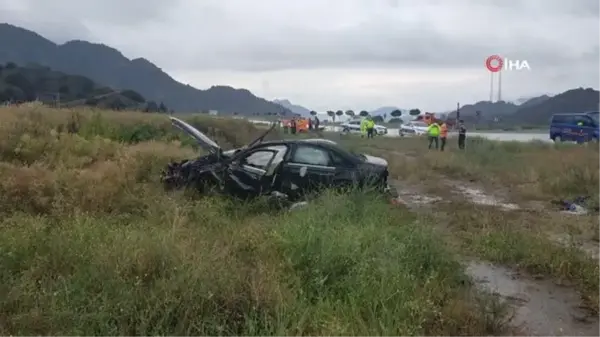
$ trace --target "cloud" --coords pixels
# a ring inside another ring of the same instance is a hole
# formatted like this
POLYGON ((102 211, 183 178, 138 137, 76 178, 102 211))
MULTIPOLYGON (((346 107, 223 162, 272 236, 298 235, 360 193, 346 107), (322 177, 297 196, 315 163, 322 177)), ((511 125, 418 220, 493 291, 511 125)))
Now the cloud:
POLYGON ((597 0, 562 1, 558 0, 496 0, 492 1, 458 0, 308 0, 293 2, 274 0, 203 0, 89 1, 0 0, 0 19, 26 27, 59 41, 77 37, 111 45, 130 57, 145 57, 190 84, 202 87, 220 83, 246 87, 261 96, 290 98, 293 102, 323 108, 341 104, 354 109, 357 104, 377 106, 386 104, 440 107, 449 105, 452 100, 488 97, 489 77, 484 68, 484 59, 493 53, 512 59, 527 60, 533 70, 529 73, 509 74, 503 78, 506 95, 525 96, 533 92, 555 92, 577 86, 598 86, 599 32, 599 9, 597 0), (426 97, 436 97, 435 102, 426 97))

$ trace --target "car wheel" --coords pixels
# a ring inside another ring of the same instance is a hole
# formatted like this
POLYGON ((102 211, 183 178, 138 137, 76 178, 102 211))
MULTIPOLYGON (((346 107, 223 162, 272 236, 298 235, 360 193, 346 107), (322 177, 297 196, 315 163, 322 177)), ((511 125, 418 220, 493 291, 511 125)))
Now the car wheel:
POLYGON ((350 132, 349 128, 345 127, 344 127, 342 131, 342 132, 349 133, 350 132))
POLYGON ((555 136, 553 140, 555 143, 559 143, 562 142, 562 138, 559 136, 555 136))

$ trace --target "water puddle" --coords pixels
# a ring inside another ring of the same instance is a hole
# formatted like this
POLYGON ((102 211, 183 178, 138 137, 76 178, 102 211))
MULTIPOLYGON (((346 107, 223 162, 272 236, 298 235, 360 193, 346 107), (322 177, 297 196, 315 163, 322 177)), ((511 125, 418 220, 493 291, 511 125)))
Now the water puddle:
POLYGON ((398 196, 397 201, 400 203, 405 205, 410 208, 416 208, 425 206, 430 205, 434 203, 443 201, 442 197, 434 196, 429 196, 420 192, 416 188, 405 185, 395 181, 395 186, 398 192, 398 196))
POLYGON ((580 296, 572 289, 559 286, 548 280, 536 280, 528 279, 507 268, 479 262, 469 262, 466 271, 475 281, 479 288, 495 294, 504 299, 514 311, 510 324, 527 335, 556 336, 599 336, 598 319, 587 312, 581 305, 580 296))
POLYGON ((501 201, 497 198, 491 195, 487 194, 483 191, 479 189, 456 184, 454 184, 454 188, 458 190, 461 194, 468 198, 473 204, 492 206, 497 206, 507 211, 512 210, 516 210, 520 209, 519 205, 512 203, 506 203, 501 201))

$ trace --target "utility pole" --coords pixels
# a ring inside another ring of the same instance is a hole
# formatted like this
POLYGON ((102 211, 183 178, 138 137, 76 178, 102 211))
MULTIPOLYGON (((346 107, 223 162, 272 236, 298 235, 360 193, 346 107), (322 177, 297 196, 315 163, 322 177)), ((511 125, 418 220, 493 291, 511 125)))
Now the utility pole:
POLYGON ((456 117, 456 121, 455 126, 457 124, 460 119, 460 103, 457 102, 456 117))

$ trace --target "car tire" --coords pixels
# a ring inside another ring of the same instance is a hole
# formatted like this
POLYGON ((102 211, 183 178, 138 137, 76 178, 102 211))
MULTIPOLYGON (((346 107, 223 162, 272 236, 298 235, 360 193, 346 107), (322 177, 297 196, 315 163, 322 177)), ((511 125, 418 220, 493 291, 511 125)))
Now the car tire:
POLYGON ((553 140, 555 143, 559 143, 562 142, 562 138, 559 136, 555 136, 553 139, 553 140))
POLYGON ((349 133, 350 131, 350 129, 346 127, 344 127, 342 131, 342 132, 349 133))

